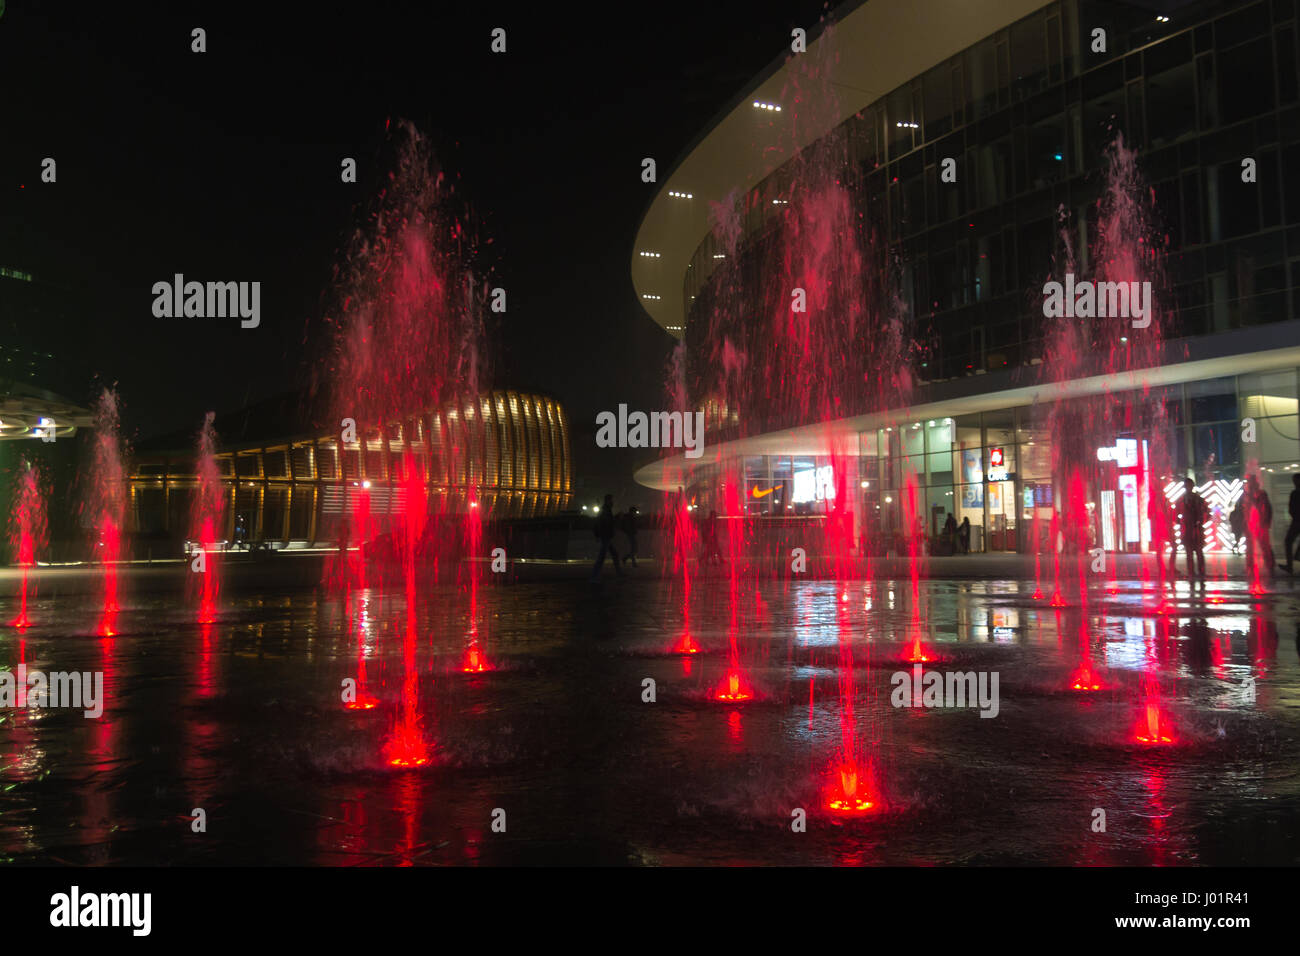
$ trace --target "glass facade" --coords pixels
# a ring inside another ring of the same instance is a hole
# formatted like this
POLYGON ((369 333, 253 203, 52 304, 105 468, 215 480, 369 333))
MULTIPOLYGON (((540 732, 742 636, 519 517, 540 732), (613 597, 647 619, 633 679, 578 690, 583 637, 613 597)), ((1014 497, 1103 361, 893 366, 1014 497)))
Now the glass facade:
MULTIPOLYGON (((1077 225, 1078 268, 1085 272, 1095 236, 1102 153, 1117 134, 1137 150, 1167 237, 1167 292, 1177 310, 1169 335, 1199 335, 1270 323, 1298 316, 1295 286, 1300 276, 1300 98, 1295 3, 1287 0, 1184 9, 1169 23, 1158 23, 1148 10, 1126 5, 1067 0, 1052 4, 952 57, 855 114, 837 131, 846 141, 844 180, 902 268, 901 295, 925 354, 914 370, 921 382, 937 382, 1035 363, 1042 359, 1041 313, 1026 306, 1026 291, 1040 285, 1061 242, 1055 223, 1062 207, 1077 225), (959 181, 939 188, 938 164, 947 156, 958 160, 959 181), (1091 29, 1107 29, 1107 52, 1091 51, 1091 29), (1242 157, 1256 160, 1257 182, 1242 183, 1242 157)), ((780 241, 782 206, 773 200, 791 197, 790 171, 783 166, 750 192, 742 225, 751 247, 780 241)), ((724 259, 721 239, 710 233, 699 245, 682 280, 688 340, 710 298, 702 293, 724 259)))
MULTIPOLYGON (((914 344, 912 405, 944 408, 931 394, 977 394, 964 380, 989 374, 987 394, 1011 387, 1009 372, 1044 363, 1045 330, 1039 290, 1069 241, 1079 274, 1093 271, 1105 150, 1119 137, 1136 151, 1164 243, 1158 287, 1166 340, 1199 338, 1300 319, 1300 91, 1295 0, 1180 5, 1163 21, 1141 7, 1081 0, 1060 0, 981 40, 863 108, 823 139, 844 145, 818 154, 844 157, 837 179, 870 229, 879 259, 864 275, 893 268, 906 340, 914 344), (958 180, 939 185, 943 159, 957 159, 958 180), (1243 158, 1254 160, 1255 182, 1242 181, 1243 158), (1094 50, 1095 29, 1106 32, 1106 51, 1094 50)), ((1063 486, 1045 407, 997 407, 991 394, 977 414, 962 414, 971 403, 954 400, 950 414, 911 420, 880 414, 887 426, 858 435, 858 454, 848 467, 823 456, 761 456, 745 461, 746 511, 756 515, 821 514, 851 506, 862 538, 886 549, 904 533, 908 512, 936 544, 949 517, 971 522, 971 550, 1028 552, 1046 540, 1063 486), (852 469, 850 503, 821 491, 845 485, 835 468, 852 469)), ((1084 456, 1090 546, 1116 551, 1146 551, 1152 538, 1146 509, 1150 494, 1178 495, 1172 480, 1190 475, 1211 506, 1210 550, 1231 550, 1240 544, 1225 526, 1247 473, 1256 470, 1274 505, 1274 539, 1283 535, 1293 477, 1300 469, 1296 368, 1188 382, 1131 398, 1132 404, 1164 403, 1155 435, 1117 424, 1093 428, 1084 456), (1158 446, 1170 474, 1153 474, 1147 456, 1158 446)), ((708 356, 727 282, 754 289, 789 227, 783 201, 799 202, 792 163, 776 170, 747 195, 738 246, 710 234, 700 243, 682 280, 688 352, 708 356)), ((796 408, 779 408, 749 434, 810 425, 796 408)), ((714 442, 743 436, 726 415, 709 417, 714 442)), ((839 408, 844 419, 882 412, 881 407, 839 408)), ((1295 346, 1280 336, 1266 347, 1295 346)))
MULTIPOLYGON (((971 551, 1033 551, 1033 533, 1039 535, 1039 550, 1046 551, 1051 519, 1063 481, 1054 472, 1054 457, 1046 407, 1022 407, 917 421, 860 433, 856 460, 839 462, 828 456, 752 456, 745 459, 746 513, 764 516, 828 515, 837 505, 836 489, 846 487, 833 470, 852 467, 850 507, 860 515, 859 534, 877 549, 903 551, 908 511, 916 516, 933 548, 940 549, 947 517, 971 522, 971 551)), ((1273 540, 1281 541, 1289 521, 1286 505, 1300 466, 1300 421, 1296 367, 1278 371, 1221 378, 1162 388, 1153 399, 1165 403, 1164 435, 1117 430, 1087 456, 1094 466, 1085 477, 1085 497, 1090 516, 1090 547, 1131 552, 1151 550, 1147 497, 1153 491, 1176 499, 1175 479, 1189 474, 1211 507, 1208 551, 1239 551, 1244 545, 1227 526, 1249 465, 1256 464, 1260 482, 1274 504, 1273 540), (1154 475, 1147 465, 1147 450, 1158 442, 1172 452, 1176 475, 1154 475)))

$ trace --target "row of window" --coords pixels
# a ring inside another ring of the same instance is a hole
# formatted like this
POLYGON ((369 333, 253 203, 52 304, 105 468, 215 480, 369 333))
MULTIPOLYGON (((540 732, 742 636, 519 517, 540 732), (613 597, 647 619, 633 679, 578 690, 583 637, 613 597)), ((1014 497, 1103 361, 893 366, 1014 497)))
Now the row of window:
MULTIPOLYGON (((901 240, 897 261, 904 263, 900 290, 914 315, 955 312, 931 329, 936 348, 923 367, 925 378, 939 379, 1028 362, 1038 353, 1036 322, 1022 320, 1024 290, 1041 280, 1059 243, 1057 209, 1062 205, 1075 212, 1082 269, 1095 231, 1096 176, 1084 179, 1084 156, 1099 156, 1104 139, 1121 127, 1152 146, 1141 154, 1143 171, 1154 184, 1159 223, 1172 250, 1218 243, 1170 257, 1169 294, 1178 309, 1182 334, 1200 334, 1284 319, 1297 313, 1290 295, 1300 268, 1300 237, 1280 228, 1284 221, 1300 224, 1300 188, 1284 192, 1280 169, 1300 167, 1300 107, 1272 113, 1279 104, 1295 103, 1296 34, 1292 4, 1252 4, 1077 77, 1067 56, 1060 70, 1044 73, 1052 89, 1010 109, 1011 86, 998 81, 996 97, 981 94, 987 64, 1006 58, 1006 77, 1038 76, 1037 65, 1057 62, 1051 50, 1075 50, 1071 22, 1097 23, 1111 14, 1090 5, 1056 4, 966 51, 866 110, 848 124, 851 161, 864 170, 860 187, 862 212, 901 240), (936 161, 951 153, 962 163, 957 184, 940 184, 936 161), (1257 162, 1257 183, 1242 184, 1240 158, 1249 152, 1257 162), (1266 113, 1259 120, 1211 134, 1207 131, 1241 119, 1238 108, 1266 113), (926 116, 951 116, 957 131, 932 126, 926 116), (948 107, 997 104, 974 115, 948 107), (889 150, 888 135, 905 150, 902 160, 889 150), (914 149, 921 140, 947 136, 923 149, 914 149), (980 315, 956 313, 986 304, 980 315), (1270 43, 1267 57, 1254 47, 1270 43)), ((707 237, 686 272, 687 306, 720 262, 713 237, 707 237)), ((755 191, 749 228, 779 212, 767 199, 785 189, 782 170, 755 191)))

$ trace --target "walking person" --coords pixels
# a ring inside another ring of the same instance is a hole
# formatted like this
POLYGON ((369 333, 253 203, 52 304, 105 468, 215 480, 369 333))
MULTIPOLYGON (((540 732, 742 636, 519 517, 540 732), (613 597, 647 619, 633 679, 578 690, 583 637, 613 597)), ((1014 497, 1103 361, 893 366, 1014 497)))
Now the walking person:
POLYGON ((1156 563, 1161 585, 1166 581, 1166 570, 1164 562, 1164 553, 1166 546, 1170 547, 1169 574, 1172 578, 1177 551, 1173 531, 1173 517, 1168 500, 1163 490, 1165 480, 1149 484, 1148 516, 1151 534, 1151 550, 1156 556, 1156 563))
POLYGON ((971 525, 970 520, 967 515, 962 521, 958 528, 958 537, 961 547, 962 554, 970 554, 971 525))
POLYGON ((958 541, 958 526, 954 514, 949 513, 943 528, 942 535, 945 549, 948 554, 954 555, 957 553, 958 541))
MULTIPOLYGON (((1187 558, 1187 573, 1189 578, 1195 577, 1204 580, 1205 576, 1204 541, 1204 523, 1207 512, 1206 501, 1196 492, 1191 478, 1185 478, 1183 482, 1184 492, 1181 515, 1181 530, 1182 546, 1187 558), (1192 559, 1195 558, 1195 571, 1192 559)), ((1177 547, 1171 550, 1170 575, 1176 575, 1177 547)))
POLYGON ((1247 478, 1243 502, 1246 506, 1245 514, 1246 520, 1247 556, 1246 565, 1248 578, 1253 581, 1263 578, 1262 569, 1267 567, 1270 578, 1274 576, 1274 560, 1271 539, 1272 506, 1268 496, 1259 483, 1257 475, 1251 474, 1247 478))
POLYGON ((613 542, 615 530, 615 520, 612 494, 607 494, 602 507, 595 520, 594 533, 600 543, 599 553, 594 566, 591 579, 594 584, 598 581, 607 553, 611 556, 617 576, 622 577, 621 563, 613 542))
POLYGON ((637 519, 638 511, 635 506, 630 506, 622 517, 622 529, 627 538, 628 544, 628 550, 623 559, 625 563, 630 560, 633 567, 637 567, 637 519))
POLYGON ((1288 509, 1290 520, 1290 525, 1284 539, 1284 565, 1279 565, 1289 575, 1293 574, 1293 562, 1296 551, 1296 540, 1300 535, 1300 474, 1295 474, 1292 479, 1295 486, 1289 496, 1288 509))

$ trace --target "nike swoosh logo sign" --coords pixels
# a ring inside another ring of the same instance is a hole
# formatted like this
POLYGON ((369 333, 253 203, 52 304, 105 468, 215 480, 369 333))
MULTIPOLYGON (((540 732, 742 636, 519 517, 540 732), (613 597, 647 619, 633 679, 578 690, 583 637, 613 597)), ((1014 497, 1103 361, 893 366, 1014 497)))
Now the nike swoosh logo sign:
POLYGON ((775 486, 764 491, 761 491, 755 486, 752 491, 752 496, 757 499, 765 496, 777 490, 779 486, 775 486))

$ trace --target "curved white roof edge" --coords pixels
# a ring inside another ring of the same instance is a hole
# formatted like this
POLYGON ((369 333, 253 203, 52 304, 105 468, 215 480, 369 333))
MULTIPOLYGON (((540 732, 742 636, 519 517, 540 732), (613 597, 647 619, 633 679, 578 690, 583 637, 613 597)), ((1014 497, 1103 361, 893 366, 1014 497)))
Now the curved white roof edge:
MULTIPOLYGON (((690 485, 694 477, 740 456, 783 455, 820 455, 855 452, 858 433, 905 422, 991 411, 1113 391, 1178 384, 1233 375, 1272 371, 1300 365, 1300 345, 1274 347, 1245 354, 1224 354, 1222 347, 1206 349, 1212 355, 1150 369, 1086 376, 1064 382, 1043 382, 932 401, 907 408, 888 410, 787 429, 711 445, 705 444, 701 458, 689 459, 682 455, 662 458, 638 469, 633 478, 642 486, 666 492, 690 485)), ((1265 334, 1272 333, 1284 341, 1287 333, 1300 329, 1300 322, 1292 321, 1273 329, 1261 327, 1265 334)), ((1203 342, 1215 347, 1241 337, 1241 332, 1221 334, 1203 342)))
MULTIPOLYGON (((686 307, 682 291, 688 263, 710 228, 709 206, 738 191, 742 196, 804 148, 854 114, 906 82, 1010 24, 1047 5, 1043 0, 852 0, 832 13, 830 22, 809 44, 807 53, 789 55, 777 68, 763 71, 672 170, 661 170, 657 190, 638 228, 630 264, 633 285, 642 307, 656 322, 680 338, 685 326, 686 307), (783 98, 795 89, 805 92, 818 87, 834 93, 796 107, 783 98), (754 107, 755 101, 783 106, 780 112, 754 107), (680 198, 670 193, 685 193, 693 198, 680 198)), ((789 49, 790 37, 773 36, 774 47, 789 49)))

